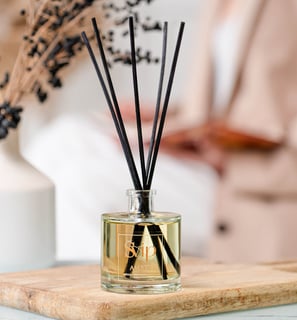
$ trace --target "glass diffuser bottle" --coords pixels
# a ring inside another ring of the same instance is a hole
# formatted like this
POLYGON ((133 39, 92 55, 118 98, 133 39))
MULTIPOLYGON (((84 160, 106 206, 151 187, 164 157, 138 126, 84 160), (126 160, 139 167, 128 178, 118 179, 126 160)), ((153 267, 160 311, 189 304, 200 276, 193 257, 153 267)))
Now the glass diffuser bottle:
POLYGON ((102 251, 101 274, 101 283, 103 288, 111 291, 123 293, 137 293, 141 294, 150 293, 163 293, 175 291, 180 288, 180 215, 171 213, 157 212, 153 210, 153 202, 154 190, 128 190, 129 204, 129 212, 104 214, 102 216, 102 251))
POLYGON ((136 59, 137 54, 135 43, 133 17, 129 17, 129 27, 131 54, 127 61, 132 67, 135 108, 142 182, 138 173, 113 85, 99 30, 95 18, 92 19, 93 28, 105 74, 108 83, 106 85, 99 65, 86 33, 82 31, 82 38, 87 48, 105 96, 128 166, 135 189, 128 191, 129 201, 129 212, 102 214, 103 231, 101 273, 101 279, 102 287, 110 291, 125 293, 163 293, 175 291, 180 288, 180 218, 179 214, 155 212, 152 205, 154 193, 151 189, 152 181, 166 116, 171 91, 184 29, 184 22, 181 22, 174 52, 164 99, 163 106, 161 106, 163 84, 165 68, 167 41, 167 22, 164 23, 163 32, 163 40, 160 79, 158 89, 158 94, 147 161, 145 159, 137 76, 136 59))

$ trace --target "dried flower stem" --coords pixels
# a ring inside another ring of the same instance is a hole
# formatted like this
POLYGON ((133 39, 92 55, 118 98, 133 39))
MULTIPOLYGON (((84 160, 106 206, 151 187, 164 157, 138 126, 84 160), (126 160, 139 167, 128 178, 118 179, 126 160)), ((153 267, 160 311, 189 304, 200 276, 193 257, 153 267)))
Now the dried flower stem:
MULTIPOLYGON (((67 24, 64 28, 63 32, 60 33, 60 37, 55 38, 55 39, 41 56, 37 59, 35 59, 35 64, 31 65, 31 70, 24 73, 18 72, 17 71, 14 73, 16 66, 20 67, 19 66, 18 60, 22 61, 22 67, 25 68, 26 66, 26 57, 22 54, 26 51, 21 49, 16 62, 15 67, 11 76, 11 81, 16 85, 10 87, 6 97, 6 100, 11 102, 13 105, 17 104, 20 100, 23 94, 31 92, 37 77, 42 73, 45 72, 43 65, 45 59, 65 34, 78 25, 76 24, 86 15, 90 15, 93 9, 94 8, 89 8, 77 16, 67 24), (19 89, 14 91, 12 87, 13 87, 17 87, 19 89)), ((48 30, 47 26, 41 27, 38 37, 42 37, 48 30)), ((25 48, 26 44, 23 44, 25 48)))
MULTIPOLYGON (((131 2, 126 1, 126 6, 118 7, 115 0, 29 0, 29 5, 27 9, 21 11, 21 15, 25 15, 28 29, 21 45, 11 74, 6 73, 4 79, 0 85, 0 91, 2 90, 0 97, 0 139, 7 136, 9 128, 16 128, 20 120, 20 113, 23 109, 17 106, 24 94, 34 93, 41 103, 47 99, 47 92, 50 87, 55 88, 63 87, 60 75, 60 71, 70 64, 76 57, 83 47, 83 43, 80 37, 80 30, 85 27, 84 22, 94 14, 95 4, 100 3, 101 16, 110 21, 111 25, 105 24, 107 28, 111 26, 122 26, 129 15, 139 16, 135 10, 137 6, 143 3, 148 4, 152 1, 142 0, 131 2)), ((120 62, 129 64, 131 59, 113 46, 114 30, 109 30, 104 37, 105 44, 108 49, 112 63, 120 62)), ((152 59, 150 52, 141 53, 141 49, 137 47, 137 61, 157 62, 157 59, 152 59)), ((148 27, 137 18, 138 26, 147 31, 148 27)), ((150 30, 157 30, 159 24, 154 24, 158 26, 150 30)), ((94 36, 90 34, 90 39, 94 36)))

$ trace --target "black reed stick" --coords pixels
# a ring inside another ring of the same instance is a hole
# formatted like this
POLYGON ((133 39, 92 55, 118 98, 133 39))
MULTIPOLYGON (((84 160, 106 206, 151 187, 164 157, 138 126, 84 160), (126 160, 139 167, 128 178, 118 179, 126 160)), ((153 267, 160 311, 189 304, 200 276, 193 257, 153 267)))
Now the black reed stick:
POLYGON ((147 186, 150 190, 153 177, 155 167, 159 149, 165 121, 167 111, 171 92, 177 63, 179 53, 185 24, 183 21, 180 25, 179 32, 175 49, 174 55, 170 72, 169 79, 166 92, 162 111, 158 130, 157 137, 153 154, 151 166, 148 175, 146 186, 147 186))
MULTIPOLYGON (((146 186, 150 189, 163 129, 169 100, 179 51, 184 27, 184 23, 181 24, 168 83, 156 141, 153 137, 152 156, 152 160, 148 161, 148 172, 146 172, 144 157, 144 149, 142 135, 140 108, 139 100, 137 76, 135 48, 133 18, 129 19, 131 49, 131 57, 133 76, 135 103, 140 156, 141 160, 141 166, 143 182, 143 187, 141 184, 137 171, 129 143, 114 89, 110 75, 100 35, 95 18, 92 21, 99 49, 112 97, 112 102, 101 72, 86 34, 83 31, 82 36, 84 42, 87 47, 105 96, 123 149, 134 185, 136 190, 143 190, 146 186)), ((159 266, 163 279, 167 279, 167 272, 162 253, 160 243, 162 244, 170 261, 178 273, 180 272, 180 267, 166 239, 163 234, 159 225, 152 224, 147 226, 156 250, 156 254, 159 266)), ((145 227, 135 223, 132 239, 133 243, 141 243, 145 227)), ((128 259, 125 271, 126 278, 131 276, 129 275, 133 272, 137 256, 128 259)), ((160 80, 158 92, 158 100, 161 99, 164 74, 164 70, 161 70, 160 80)), ((165 68, 165 64, 164 49, 166 51, 166 44, 163 43, 163 49, 162 64, 161 68, 165 68)), ((167 24, 165 23, 163 40, 167 41, 167 24)), ((156 110, 155 118, 156 120, 155 128, 157 126, 159 110, 156 110)), ((160 110, 160 102, 157 101, 157 105, 160 110)), ((155 135, 157 128, 152 135, 155 135)))
POLYGON ((158 236, 159 240, 162 244, 166 252, 168 257, 172 264, 175 269, 176 269, 177 273, 180 273, 180 265, 178 261, 176 259, 169 245, 160 228, 160 226, 154 224, 150 226, 151 230, 154 234, 158 236))
MULTIPOLYGON (((109 70, 99 30, 96 22, 96 18, 92 18, 92 22, 99 50, 104 68, 106 76, 109 86, 115 109, 120 127, 129 153, 133 159, 131 150, 124 125, 119 107, 115 92, 109 70)), ((167 272, 165 264, 162 257, 162 253, 158 239, 158 238, 152 236, 152 240, 156 248, 156 253, 159 266, 163 279, 167 279, 167 272)), ((142 237, 144 229, 140 226, 136 225, 133 232, 134 237, 132 241, 141 242, 142 237)), ((126 264, 125 274, 129 274, 133 269, 136 261, 136 257, 133 257, 133 259, 129 259, 129 263, 126 264)))
POLYGON ((118 122, 111 100, 99 67, 97 62, 95 56, 85 32, 82 32, 82 38, 87 48, 95 69, 102 88, 108 105, 115 125, 121 144, 125 155, 130 172, 134 185, 135 189, 140 190, 141 188, 141 183, 138 176, 136 167, 133 158, 129 153, 127 145, 124 140, 121 129, 118 122))
POLYGON ((133 17, 129 17, 130 42, 131 48, 131 55, 132 71, 133 77, 134 93, 135 105, 136 119, 137 125, 138 139, 139 151, 141 168, 143 184, 143 188, 144 188, 146 181, 145 162, 144 153, 144 149, 142 131, 141 116, 140 111, 139 92, 138 87, 137 72, 136 61, 135 44, 134 25, 133 21, 133 17))
MULTIPOLYGON (((94 65, 97 74, 104 92, 109 107, 122 145, 124 150, 129 167, 133 170, 133 166, 135 170, 135 180, 133 177, 133 171, 130 170, 133 182, 136 190, 136 183, 139 183, 139 187, 137 184, 137 190, 141 190, 141 186, 140 182, 135 165, 125 130, 120 111, 111 79, 100 35, 95 19, 92 19, 92 21, 99 48, 104 66, 107 78, 109 82, 110 89, 115 103, 115 107, 118 114, 118 120, 115 113, 105 84, 99 67, 90 44, 86 35, 83 31, 82 37, 86 45, 94 65), (122 129, 121 131, 121 121, 122 123, 122 129), (131 160, 129 162, 129 156, 131 160)), ((145 228, 135 224, 133 232, 133 241, 139 243, 141 242, 144 229, 145 228)), ((126 264, 125 274, 128 274, 133 271, 136 260, 136 256, 128 259, 127 266, 126 264)), ((156 247, 156 251, 160 251, 156 253, 157 257, 159 266, 164 265, 163 261, 160 260, 162 255, 161 251, 160 247, 156 247)), ((164 273, 164 269, 161 269, 162 274, 164 273)))
POLYGON ((128 156, 132 164, 133 171, 137 181, 137 187, 141 189, 141 184, 137 173, 136 166, 134 160, 129 142, 126 131, 123 121, 118 102, 114 88, 113 83, 111 78, 107 61, 103 47, 102 41, 98 27, 95 16, 92 19, 92 23, 99 50, 101 56, 102 62, 107 80, 109 87, 112 99, 114 106, 115 112, 117 116, 117 120, 121 131, 124 143, 126 147, 128 156))
POLYGON ((150 225, 146 228, 148 228, 152 241, 153 244, 156 249, 156 253, 158 264, 162 277, 164 280, 168 279, 168 275, 166 265, 164 261, 162 251, 159 240, 160 240, 163 245, 162 241, 158 235, 157 237, 155 231, 154 226, 156 225, 150 225))
MULTIPOLYGON (((155 166, 159 149, 161 139, 164 125, 170 96, 173 82, 180 48, 181 43, 183 35, 184 27, 184 22, 182 22, 180 26, 179 32, 173 59, 169 77, 167 88, 164 101, 160 122, 158 130, 157 137, 153 154, 152 161, 145 186, 148 191, 151 187, 151 184, 155 166)), ((163 244, 168 256, 174 267, 179 274, 180 271, 180 266, 174 256, 168 243, 164 237, 162 236, 163 240, 163 244)), ((162 232, 158 225, 154 225, 155 232, 156 232, 162 235, 162 232)), ((127 261, 127 265, 136 262, 136 260, 131 262, 127 261)), ((160 266, 160 261, 158 261, 158 262, 160 266)))
MULTIPOLYGON (((128 155, 132 160, 132 164, 134 161, 131 150, 126 133, 121 114, 112 82, 103 47, 101 39, 99 30, 95 18, 93 18, 92 22, 99 50, 101 55, 102 61, 109 86, 111 93, 118 121, 115 121, 115 117, 113 116, 117 130, 121 140, 125 146, 125 149, 128 155), (122 133, 120 136, 119 131, 120 129, 122 133)), ((157 238, 151 238, 154 242, 156 249, 156 254, 160 270, 164 279, 168 278, 167 277, 167 273, 162 257, 162 252, 157 238)), ((133 231, 133 237, 132 241, 141 244, 142 236, 145 228, 136 224, 133 231)), ((133 271, 136 260, 136 257, 133 257, 128 260, 125 271, 126 276, 133 271)), ((99 66, 98 66, 96 59, 94 64, 101 83, 103 82, 104 93, 107 93, 106 99, 110 100, 99 66)), ((95 58, 92 50, 90 45, 85 40, 87 40, 85 33, 83 37, 88 49, 91 56, 95 58)), ((109 107, 112 101, 109 101, 109 107)), ((112 113, 114 116, 114 111, 112 113)), ((134 165, 136 170, 135 163, 134 165)), ((138 176, 136 171, 137 178, 138 176)))
MULTIPOLYGON (((150 170, 150 169, 153 151, 155 144, 155 142, 157 127, 159 116, 162 94, 164 78, 166 62, 167 44, 168 23, 166 22, 164 23, 163 32, 163 40, 162 55, 161 66, 159 82, 157 99, 155 113, 154 115, 152 131, 148 155, 146 166, 146 175, 147 177, 150 170)), ((146 180, 145 189, 148 189, 147 182, 146 180)))

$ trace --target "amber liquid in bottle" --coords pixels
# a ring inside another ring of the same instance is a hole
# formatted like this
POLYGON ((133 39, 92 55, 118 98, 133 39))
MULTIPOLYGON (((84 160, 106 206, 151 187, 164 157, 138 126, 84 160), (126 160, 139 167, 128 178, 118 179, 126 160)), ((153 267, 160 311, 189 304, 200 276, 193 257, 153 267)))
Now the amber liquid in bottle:
POLYGON ((101 279, 102 287, 106 290, 123 293, 163 293, 177 291, 180 287, 180 214, 154 212, 152 209, 152 191, 139 191, 131 190, 129 193, 129 212, 123 213, 102 214, 102 221, 103 229, 101 279))

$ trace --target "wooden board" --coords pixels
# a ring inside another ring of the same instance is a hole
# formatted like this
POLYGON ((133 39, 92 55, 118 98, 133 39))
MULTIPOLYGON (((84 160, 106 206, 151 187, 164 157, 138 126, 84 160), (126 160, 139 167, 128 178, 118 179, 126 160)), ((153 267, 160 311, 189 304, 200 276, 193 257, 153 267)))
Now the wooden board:
POLYGON ((111 293, 101 290, 100 286, 99 265, 63 267, 31 272, 4 274, 0 275, 0 304, 32 312, 59 319, 68 320, 128 319, 174 319, 199 315, 291 303, 297 303, 297 262, 283 264, 259 265, 235 265, 213 264, 194 258, 185 258, 182 263, 182 281, 183 289, 176 293, 156 295, 127 295, 111 293))

